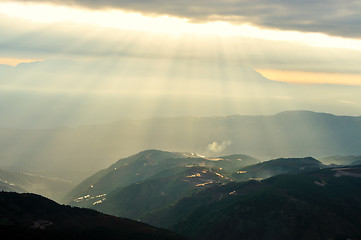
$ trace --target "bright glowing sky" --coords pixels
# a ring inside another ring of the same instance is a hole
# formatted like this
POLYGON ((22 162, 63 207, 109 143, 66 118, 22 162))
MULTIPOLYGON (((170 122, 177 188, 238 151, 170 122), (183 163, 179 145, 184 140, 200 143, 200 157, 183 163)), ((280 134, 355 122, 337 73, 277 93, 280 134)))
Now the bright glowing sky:
MULTIPOLYGON (((169 34, 175 37, 185 35, 218 36, 224 38, 239 37, 265 40, 274 42, 273 45, 280 45, 290 43, 295 44, 299 44, 316 48, 341 49, 356 51, 361 51, 361 40, 356 38, 350 38, 338 36, 331 36, 321 32, 305 32, 264 28, 249 24, 247 20, 239 24, 224 21, 206 22, 194 23, 185 18, 181 18, 163 15, 145 16, 140 13, 129 12, 116 8, 97 9, 79 8, 63 5, 53 5, 41 3, 31 3, 0 1, 0 13, 4 16, 9 16, 13 19, 23 19, 32 22, 37 22, 51 24, 63 23, 68 24, 74 23, 91 25, 114 29, 138 31, 146 33, 157 34, 169 34)), ((302 78, 306 78, 305 83, 328 83, 327 79, 330 79, 329 83, 336 84, 344 83, 348 85, 352 84, 361 85, 357 80, 360 75, 357 73, 347 73, 341 78, 343 82, 337 81, 343 73, 337 71, 337 78, 331 76, 330 73, 321 69, 316 69, 312 71, 305 69, 271 69, 266 66, 252 66, 252 62, 250 66, 257 69, 274 80, 296 82, 302 82, 302 78), (293 80, 291 75, 292 71, 298 71, 293 80), (325 71, 325 75, 319 74, 325 71), (317 73, 312 75, 313 71, 317 73)), ((19 63, 42 59, 40 57, 34 59, 24 55, 18 58, 4 54, 0 58, 0 63, 14 66, 19 63)), ((102 36, 108 38, 112 36, 102 36)), ((288 54, 280 52, 280 54, 288 54)), ((272 62, 272 58, 268 61, 272 62)))
POLYGON ((156 16, 154 17, 144 16, 139 13, 133 13, 117 10, 98 11, 73 8, 62 6, 57 6, 37 4, 25 5, 18 3, 0 3, 0 13, 18 18, 47 23, 64 22, 84 23, 119 29, 126 29, 159 33, 166 33, 178 35, 185 34, 217 35, 224 36, 236 36, 249 37, 270 40, 288 41, 304 43, 311 46, 334 48, 340 48, 356 50, 361 50, 361 40, 338 37, 332 37, 325 34, 317 33, 303 33, 295 31, 284 31, 259 28, 248 24, 236 25, 226 22, 220 22, 222 21, 203 23, 190 23, 187 19, 165 16, 156 16))
MULTIPOLYGON (((147 33, 170 34, 175 36, 186 35, 197 35, 229 37, 241 37, 274 41, 275 45, 280 45, 285 43, 300 44, 317 48, 343 49, 347 49, 355 51, 361 51, 361 40, 336 36, 330 36, 323 33, 314 33, 294 31, 276 30, 262 28, 245 23, 238 25, 223 21, 200 23, 191 23, 188 19, 166 16, 144 16, 139 13, 131 13, 117 9, 109 10, 93 10, 70 7, 41 4, 24 4, 20 3, 4 1, 0 3, 0 13, 6 16, 10 16, 14 19, 22 19, 50 24, 63 23, 78 23, 122 30, 134 30, 147 33)), ((302 69, 297 73, 297 80, 290 79, 289 69, 282 74, 282 69, 277 69, 280 82, 286 80, 293 82, 300 82, 300 75, 304 72, 308 72, 308 77, 312 72, 302 69)), ((9 57, 4 55, 0 59, 0 63, 10 65, 14 65, 20 62, 27 62, 31 61, 25 55, 20 58, 9 57)), ((322 70, 316 70, 317 74, 312 77, 314 83, 322 83, 328 80, 326 74, 321 81, 317 81, 317 77, 322 70)), ((359 85, 354 78, 345 84, 354 84, 359 85)), ((270 73, 270 71, 263 71, 262 67, 254 66, 265 73, 270 73)), ((347 75, 345 75, 342 81, 347 81, 347 75)), ((329 83, 342 83, 333 80, 329 83)), ((272 77, 277 76, 272 73, 272 77)), ((308 79, 307 83, 312 83, 308 79)))
MULTIPOLYGON (((128 6, 123 9, 119 1, 107 1, 109 6, 96 1, 74 1, 75 5, 68 5, 68 1, 57 1, 58 6, 46 0, 30 1, 0 1, 0 64, 15 66, 20 63, 30 63, 9 69, 0 65, 0 90, 8 92, 24 92, 86 94, 118 94, 157 96, 190 94, 194 97, 205 96, 233 101, 250 101, 249 97, 257 98, 258 107, 235 104, 228 109, 226 113, 239 113, 237 109, 249 109, 241 113, 255 113, 272 112, 262 98, 282 101, 282 106, 273 111, 312 106, 314 97, 321 88, 315 84, 327 84, 361 86, 361 40, 353 30, 355 26, 346 22, 359 22, 355 14, 345 14, 360 6, 349 0, 348 11, 337 11, 337 0, 323 9, 324 3, 317 1, 316 11, 305 6, 298 6, 298 1, 292 1, 288 10, 276 0, 272 0, 277 6, 268 11, 266 2, 260 1, 258 8, 254 8, 253 1, 224 1, 224 7, 220 1, 210 1, 211 6, 219 6, 219 12, 212 13, 215 8, 184 6, 183 12, 171 4, 158 9, 145 1, 142 6, 128 6), (312 92, 299 86, 289 89, 274 85, 270 87, 262 85, 266 79, 249 69, 254 69, 265 77, 275 81, 316 85, 312 92), (241 15, 226 13, 234 7, 241 15), (251 14, 254 9, 265 9, 259 13, 251 14), (62 59, 69 62, 58 62, 54 59, 62 59), (249 12, 243 12, 242 3, 249 12), (31 63, 42 60, 44 64, 31 63), (324 16, 329 16, 328 21, 324 21, 324 16), (335 24, 330 29, 328 23, 335 24), (332 10, 336 15, 327 13, 332 10)), ((322 106, 332 109, 329 99, 333 99, 340 110, 345 103, 357 103, 358 93, 348 96, 348 89, 337 95, 335 90, 327 89, 328 98, 323 100, 322 106)), ((359 106, 354 104, 352 113, 357 112, 359 106)), ((186 114, 192 114, 204 108, 199 108, 186 114)), ((180 1, 174 0, 175 4, 183 5, 180 1)), ((210 111, 205 111, 205 115, 214 114, 210 111)), ((222 111, 226 103, 218 107, 222 111)), ((198 6, 199 1, 195 1, 193 6, 198 6)), ((195 107, 189 101, 189 108, 195 107)))

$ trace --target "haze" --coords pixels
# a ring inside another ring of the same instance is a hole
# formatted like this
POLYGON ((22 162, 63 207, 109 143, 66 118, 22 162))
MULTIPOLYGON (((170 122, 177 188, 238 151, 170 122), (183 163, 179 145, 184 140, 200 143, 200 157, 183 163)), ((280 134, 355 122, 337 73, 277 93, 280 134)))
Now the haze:
MULTIPOLYGON (((149 1, 137 4, 124 1, 45 1, 0 1, 0 124, 4 149, 1 167, 24 170, 33 165, 32 171, 48 171, 55 166, 71 169, 76 159, 81 167, 88 159, 94 166, 88 171, 93 172, 117 159, 147 148, 180 151, 196 151, 210 155, 245 152, 262 157, 278 157, 284 154, 306 155, 357 154, 356 148, 337 151, 339 145, 332 143, 333 148, 315 150, 321 137, 313 140, 308 149, 285 150, 288 137, 280 137, 276 130, 279 123, 268 124, 262 135, 271 142, 270 147, 259 149, 260 142, 247 148, 232 136, 212 124, 203 132, 193 128, 194 118, 204 122, 206 118, 234 115, 271 115, 290 110, 303 110, 359 117, 361 98, 361 43, 359 31, 359 12, 361 5, 354 1, 331 1, 326 5, 321 0, 309 4, 296 1, 256 1, 199 1, 185 2, 149 1), (197 142, 183 136, 186 143, 174 140, 173 128, 183 129, 192 136, 212 132, 211 136, 197 142), (159 117, 165 118, 166 127, 157 127, 161 134, 168 134, 166 138, 152 139, 159 117), (184 117, 191 119, 192 128, 188 127, 184 117), (98 135, 88 129, 101 128, 98 135), (90 145, 89 138, 95 141, 90 145)), ((225 120, 222 127, 232 129, 225 120)), ((331 131, 332 127, 326 124, 323 128, 331 131)), ((238 125, 233 129, 243 129, 238 125)), ((249 135, 255 134, 245 129, 249 135)), ((249 139, 259 139, 250 135, 249 139)))

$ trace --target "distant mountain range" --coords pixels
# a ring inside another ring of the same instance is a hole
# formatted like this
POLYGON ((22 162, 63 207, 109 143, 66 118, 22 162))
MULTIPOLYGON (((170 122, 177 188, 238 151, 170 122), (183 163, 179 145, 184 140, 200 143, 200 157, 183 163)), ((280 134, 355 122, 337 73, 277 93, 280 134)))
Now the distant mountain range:
POLYGON ((33 174, 24 173, 20 172, 11 172, 0 169, 0 190, 3 191, 26 192, 37 193, 55 200, 59 201, 64 196, 64 192, 70 191, 71 186, 70 182, 59 179, 51 178, 40 176, 33 174))
POLYGON ((146 239, 181 240, 185 238, 171 232, 153 227, 148 225, 127 219, 114 217, 97 212, 93 210, 76 208, 68 206, 60 205, 50 200, 35 194, 20 194, 16 193, 0 192, 0 233, 2 239, 88 239, 113 239, 136 240, 146 239))
POLYGON ((0 148, 1 168, 31 171, 48 176, 64 178, 79 182, 97 171, 110 165, 118 159, 146 149, 162 149, 180 152, 194 152, 202 155, 211 156, 229 155, 238 153, 242 153, 265 160, 282 157, 297 157, 312 156, 317 158, 331 156, 361 155, 361 117, 339 116, 330 114, 305 111, 289 111, 270 116, 245 116, 197 117, 157 118, 142 120, 125 120, 108 124, 85 126, 73 128, 41 129, 24 130, 18 129, 0 129, 0 148))

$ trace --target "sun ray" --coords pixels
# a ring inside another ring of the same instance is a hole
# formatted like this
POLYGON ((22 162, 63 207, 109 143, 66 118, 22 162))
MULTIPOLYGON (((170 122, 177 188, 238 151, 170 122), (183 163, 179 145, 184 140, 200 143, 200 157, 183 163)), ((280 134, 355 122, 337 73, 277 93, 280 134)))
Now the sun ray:
POLYGON ((0 4, 0 13, 33 21, 50 23, 59 22, 70 22, 95 25, 119 29, 123 29, 142 31, 157 33, 165 33, 179 35, 186 34, 209 35, 234 36, 239 36, 260 39, 264 39, 276 41, 290 41, 297 42, 311 46, 319 47, 361 50, 361 41, 357 39, 351 39, 339 37, 333 37, 320 33, 304 33, 293 31, 284 31, 268 29, 264 29, 247 24, 237 25, 233 25, 227 22, 211 22, 199 24, 195 23, 190 23, 187 19, 183 19, 167 16, 154 17, 144 16, 138 13, 131 13, 118 10, 98 11, 93 11, 62 6, 56 6, 40 4, 26 4, 6 2, 0 4))

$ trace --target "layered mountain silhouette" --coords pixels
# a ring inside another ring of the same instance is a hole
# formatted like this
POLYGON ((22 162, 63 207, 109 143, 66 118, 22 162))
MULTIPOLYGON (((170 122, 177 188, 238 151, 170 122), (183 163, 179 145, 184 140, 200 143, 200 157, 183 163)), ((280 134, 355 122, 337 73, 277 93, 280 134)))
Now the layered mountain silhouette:
POLYGON ((228 155, 242 153, 264 160, 283 157, 299 157, 312 156, 318 158, 329 156, 361 155, 361 118, 303 111, 291 111, 269 116, 245 116, 195 117, 155 118, 143 120, 125 120, 108 124, 84 126, 75 128, 39 129, 26 130, 16 129, 0 129, 0 149, 3 168, 10 169, 35 170, 43 175, 71 179, 75 183, 79 182, 101 169, 105 168, 121 157, 125 157, 145 149, 168 149, 179 152, 196 152, 203 155, 212 156, 228 155))
POLYGON ((157 226, 162 226, 195 239, 312 239, 359 239, 361 235, 361 220, 360 216, 361 206, 361 167, 349 167, 347 168, 324 169, 308 173, 289 175, 280 175, 261 181, 251 181, 239 183, 232 183, 222 186, 210 188, 178 201, 175 205, 149 215, 144 220, 157 226))

